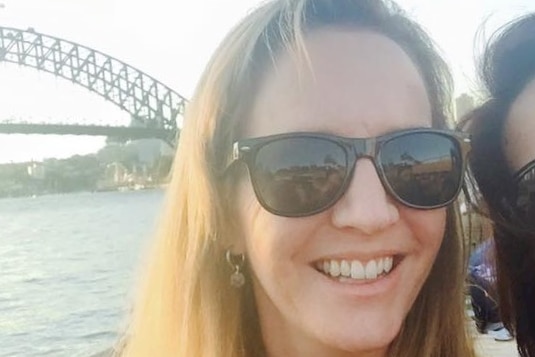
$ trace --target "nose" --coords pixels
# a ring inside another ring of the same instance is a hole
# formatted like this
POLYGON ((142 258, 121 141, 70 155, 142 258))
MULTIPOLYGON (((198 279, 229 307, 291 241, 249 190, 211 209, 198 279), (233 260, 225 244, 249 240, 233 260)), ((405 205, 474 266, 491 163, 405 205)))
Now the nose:
POLYGON ((365 234, 370 235, 387 228, 395 223, 399 220, 399 211, 397 206, 393 199, 388 195, 381 182, 378 174, 371 160, 367 158, 362 158, 357 161, 353 176, 348 188, 343 197, 337 202, 333 208, 332 219, 334 225, 339 228, 351 228, 356 229, 365 234))

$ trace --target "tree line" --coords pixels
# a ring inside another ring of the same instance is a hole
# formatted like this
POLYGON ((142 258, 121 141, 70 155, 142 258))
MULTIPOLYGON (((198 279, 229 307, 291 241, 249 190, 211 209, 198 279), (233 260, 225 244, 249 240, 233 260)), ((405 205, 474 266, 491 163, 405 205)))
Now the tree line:
POLYGON ((174 155, 168 154, 155 153, 148 159, 143 159, 143 150, 135 145, 129 145, 118 143, 109 143, 96 153, 87 155, 75 155, 65 159, 47 159, 40 162, 31 162, 0 164, 0 197, 12 197, 83 191, 111 190, 115 189, 126 188, 130 185, 145 188, 155 187, 166 183, 168 178, 174 155))

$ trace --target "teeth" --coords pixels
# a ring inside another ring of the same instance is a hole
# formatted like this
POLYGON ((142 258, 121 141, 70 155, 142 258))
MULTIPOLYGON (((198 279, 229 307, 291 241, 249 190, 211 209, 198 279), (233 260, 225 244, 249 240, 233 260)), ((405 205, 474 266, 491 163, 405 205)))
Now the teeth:
POLYGON ((387 273, 389 273, 391 270, 393 266, 393 257, 386 257, 384 260, 384 271, 387 273))
POLYGON ((340 266, 340 271, 342 276, 346 277, 350 277, 351 275, 351 267, 349 263, 345 260, 342 260, 340 266))
POLYGON ((357 260, 353 260, 351 264, 351 278, 361 280, 365 278, 365 271, 363 266, 361 262, 357 260))
POLYGON ((328 261, 324 261, 323 264, 323 272, 327 272, 326 273, 330 272, 330 262, 328 261))
POLYGON ((340 274, 340 264, 337 262, 339 261, 331 260, 330 265, 330 270, 329 272, 332 277, 338 277, 340 274))
POLYGON ((377 262, 377 270, 378 274, 381 274, 384 270, 384 259, 382 258, 380 258, 376 260, 377 262))
POLYGON ((376 279, 378 274, 377 268, 377 264, 375 260, 370 260, 366 265, 365 271, 366 275, 366 279, 376 279))
POLYGON ((374 280, 381 276, 389 273, 393 267, 393 256, 384 257, 370 260, 365 264, 358 260, 354 260, 350 261, 346 260, 327 260, 322 262, 318 262, 316 266, 319 270, 335 278, 341 278, 339 279, 349 278, 357 280, 374 280))

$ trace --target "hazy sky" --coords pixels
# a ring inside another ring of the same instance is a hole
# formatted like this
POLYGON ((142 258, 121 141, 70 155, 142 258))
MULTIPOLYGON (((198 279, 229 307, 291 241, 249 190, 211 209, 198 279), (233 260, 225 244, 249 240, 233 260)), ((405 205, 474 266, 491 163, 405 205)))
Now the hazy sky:
MULTIPOLYGON (((150 74, 186 97, 190 97, 197 81, 211 53, 233 24, 255 6, 259 4, 260 0, 64 0, 0 0, 0 26, 23 28, 33 27, 37 31, 83 44, 118 58, 150 74)), ((535 9, 535 0, 399 0, 398 3, 426 28, 442 50, 454 72, 457 93, 477 90, 473 70, 476 31, 485 23, 484 30, 488 34, 511 18, 535 9)), ((13 117, 31 120, 114 120, 127 119, 128 115, 120 111, 113 105, 82 88, 48 74, 10 64, 0 62, 0 119, 13 117)), ((72 136, 12 136, 0 136, 0 162, 26 160, 54 156, 69 156, 75 153, 85 153, 94 151, 103 145, 104 139, 72 136)))

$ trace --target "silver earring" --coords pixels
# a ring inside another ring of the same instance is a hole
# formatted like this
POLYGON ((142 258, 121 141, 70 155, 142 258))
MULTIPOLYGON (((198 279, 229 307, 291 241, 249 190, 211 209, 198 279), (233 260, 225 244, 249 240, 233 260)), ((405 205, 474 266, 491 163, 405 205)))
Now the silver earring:
POLYGON ((226 260, 233 270, 233 272, 230 277, 230 285, 236 288, 242 287, 245 283, 245 277, 241 270, 243 266, 245 259, 244 254, 232 254, 230 250, 231 249, 227 249, 226 254, 226 260))

